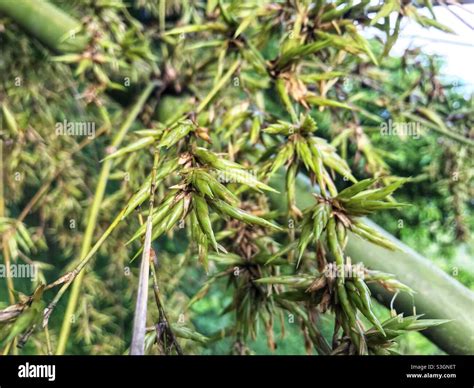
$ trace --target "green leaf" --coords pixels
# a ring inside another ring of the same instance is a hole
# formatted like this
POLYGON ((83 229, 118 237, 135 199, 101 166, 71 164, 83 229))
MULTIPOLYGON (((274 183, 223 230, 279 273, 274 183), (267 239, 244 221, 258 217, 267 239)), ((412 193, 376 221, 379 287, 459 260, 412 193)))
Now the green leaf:
POLYGON ((177 35, 189 33, 193 33, 206 31, 219 32, 225 32, 229 29, 226 24, 216 22, 216 23, 197 24, 184 26, 175 28, 167 31, 162 35, 166 36, 177 35))
POLYGON ((161 138, 158 147, 164 147, 169 148, 176 144, 179 141, 189 134, 190 132, 194 130, 194 124, 189 120, 184 120, 186 121, 181 121, 176 124, 170 128, 165 132, 161 138))
POLYGON ((380 179, 378 178, 369 178, 364 180, 363 180, 352 185, 343 190, 339 193, 337 198, 342 199, 349 199, 360 192, 371 186, 380 179))
POLYGON ((325 98, 320 96, 312 95, 307 95, 309 96, 305 97, 306 101, 311 104, 318 106, 326 106, 351 110, 355 108, 343 103, 325 98))
POLYGON ((330 40, 324 40, 302 45, 298 45, 289 49, 281 54, 276 63, 276 68, 281 69, 287 65, 291 62, 297 60, 302 57, 315 53, 329 46, 331 42, 330 40))
POLYGON ((140 150, 147 147, 151 145, 155 142, 156 138, 148 136, 150 137, 145 137, 141 138, 133 143, 118 150, 112 153, 106 157, 101 161, 103 161, 114 158, 120 157, 126 154, 140 150))
POLYGON ((209 215, 208 207, 207 203, 205 199, 199 195, 193 195, 193 203, 195 207, 197 217, 199 224, 206 235, 209 239, 215 251, 218 251, 218 246, 214 234, 211 221, 209 215))
POLYGON ((274 230, 281 231, 282 229, 281 227, 266 220, 262 218, 255 216, 240 209, 232 206, 221 200, 217 199, 211 203, 211 206, 215 208, 219 213, 249 224, 255 224, 263 227, 267 227, 274 230))
POLYGON ((372 20, 371 19, 370 25, 374 25, 382 18, 388 17, 391 13, 399 9, 399 7, 398 0, 388 0, 383 2, 381 7, 380 9, 372 20))

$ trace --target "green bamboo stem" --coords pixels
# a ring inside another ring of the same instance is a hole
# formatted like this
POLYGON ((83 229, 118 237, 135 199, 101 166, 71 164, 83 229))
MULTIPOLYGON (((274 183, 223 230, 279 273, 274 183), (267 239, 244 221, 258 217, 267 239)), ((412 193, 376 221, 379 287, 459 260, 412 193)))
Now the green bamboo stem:
POLYGON ((0 138, 0 216, 4 216, 5 209, 4 190, 4 186, 3 165, 3 139, 0 138))
POLYGON ((435 131, 436 132, 442 135, 450 138, 470 147, 474 147, 474 140, 463 136, 455 132, 444 129, 433 123, 428 120, 416 115, 408 113, 401 114, 410 120, 421 123, 424 126, 435 131))
MULTIPOLYGON (((8 290, 9 301, 12 306, 15 302, 14 288, 14 284, 13 277, 10 276, 11 272, 11 261, 10 252, 7 244, 9 238, 13 238, 10 232, 5 232, 2 237, 2 252, 5 265, 6 269, 6 282, 8 290)), ((4 183, 3 166, 3 141, 4 140, 0 139, 0 217, 4 217, 5 215, 4 183)), ((14 345, 16 341, 15 339, 6 346, 4 351, 4 355, 8 354, 13 345, 13 354, 17 354, 17 349, 14 345)))
POLYGON ((76 20, 65 13, 55 6, 44 0, 2 0, 0 3, 0 13, 10 17, 27 32, 42 42, 53 50, 59 52, 81 52, 86 46, 88 40, 86 36, 78 34, 81 28, 81 24, 76 20))
MULTIPOLYGON (((85 258, 91 247, 100 207, 104 196, 107 183, 114 160, 110 159, 104 161, 100 172, 98 184, 95 193, 93 202, 90 209, 88 220, 82 243, 80 255, 81 263, 85 258)), ((82 282, 85 272, 80 270, 86 265, 82 265, 74 282, 64 317, 57 345, 56 354, 60 355, 64 354, 71 329, 72 321, 71 319, 76 310, 82 282)), ((112 149, 119 147, 129 129, 142 109, 144 104, 156 85, 155 83, 151 83, 143 92, 112 141, 112 149)), ((68 285, 71 283, 66 283, 63 287, 68 285)), ((62 295, 66 289, 60 294, 62 295)))
MULTIPOLYGON (((11 264, 10 253, 7 244, 8 238, 12 238, 10 233, 5 233, 2 237, 2 249, 3 257, 6 269, 6 280, 8 291, 10 304, 15 304, 15 297, 13 292, 14 288, 13 278, 10 275, 11 268, 11 264)), ((3 141, 4 140, 0 139, 0 217, 4 217, 5 215, 4 183, 3 168, 3 141)))

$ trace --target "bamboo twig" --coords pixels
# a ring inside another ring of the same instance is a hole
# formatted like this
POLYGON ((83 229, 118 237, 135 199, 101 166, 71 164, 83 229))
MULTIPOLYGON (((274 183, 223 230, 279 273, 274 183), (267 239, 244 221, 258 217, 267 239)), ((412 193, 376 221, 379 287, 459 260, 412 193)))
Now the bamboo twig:
POLYGON ((155 185, 155 181, 159 158, 159 150, 155 148, 152 176, 150 187, 149 212, 146 224, 146 231, 140 271, 138 289, 133 327, 132 340, 130 350, 130 355, 144 355, 145 349, 146 320, 147 314, 148 291, 148 287, 150 267, 151 245, 152 239, 152 227, 153 229, 152 219, 154 203, 155 185))
MULTIPOLYGON (((89 261, 92 256, 87 254, 90 250, 100 207, 104 196, 109 175, 114 161, 110 159, 104 162, 99 176, 99 180, 91 207, 88 221, 81 248, 80 256, 81 260, 78 266, 72 273, 73 275, 69 281, 63 285, 57 295, 58 299, 55 298, 48 308, 46 313, 50 314, 58 300, 77 276, 77 280, 74 285, 69 299, 59 337, 56 352, 59 355, 64 354, 70 331, 72 322, 70 318, 75 312, 84 275, 81 271, 89 261)), ((137 117, 146 101, 156 86, 155 82, 148 85, 141 95, 112 141, 111 149, 115 149, 120 145, 129 129, 137 117)), ((102 237, 99 241, 103 241, 102 237)))
MULTIPOLYGON (((157 344, 159 344, 159 334, 156 329, 160 323, 164 324, 166 334, 170 337, 172 341, 171 345, 175 347, 176 353, 181 356, 183 353, 182 349, 179 344, 176 337, 166 313, 161 298, 160 293, 160 289, 158 284, 158 280, 157 271, 154 258, 156 258, 156 254, 155 250, 151 247, 150 268, 153 282, 152 286, 156 305, 158 310, 159 315, 158 324, 154 326, 157 333, 157 344)), ((141 214, 138 215, 140 225, 143 225, 143 218, 141 214)))

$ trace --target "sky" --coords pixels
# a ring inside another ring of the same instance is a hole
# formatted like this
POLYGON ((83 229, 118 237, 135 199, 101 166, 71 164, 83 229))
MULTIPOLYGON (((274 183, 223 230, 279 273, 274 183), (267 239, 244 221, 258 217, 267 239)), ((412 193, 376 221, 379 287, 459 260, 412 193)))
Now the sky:
MULTIPOLYGON (((415 22, 406 18, 402 24, 402 29, 397 42, 394 46, 391 52, 392 55, 400 55, 408 47, 414 48, 419 46, 425 52, 431 54, 438 54, 445 58, 446 64, 441 71, 447 75, 461 78, 468 85, 467 89, 474 92, 474 4, 460 6, 449 6, 449 9, 459 15, 471 28, 466 25, 454 15, 445 6, 435 6, 434 11, 438 22, 450 27, 457 34, 452 34, 441 31, 434 28, 424 28, 415 22)), ((428 9, 420 9, 419 12, 428 16, 430 16, 428 9)))

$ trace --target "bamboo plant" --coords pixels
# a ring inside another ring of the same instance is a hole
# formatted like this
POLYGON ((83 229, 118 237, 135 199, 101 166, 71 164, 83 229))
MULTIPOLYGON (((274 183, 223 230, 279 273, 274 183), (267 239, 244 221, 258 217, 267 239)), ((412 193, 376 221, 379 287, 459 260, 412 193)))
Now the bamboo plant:
MULTIPOLYGON (((35 264, 41 271, 31 291, 7 278, 8 305, 0 310, 0 345, 6 355, 18 346, 41 354, 69 352, 79 342, 81 351, 92 353, 171 354, 198 353, 228 339, 230 353, 251 354, 251 342, 263 336, 271 352, 278 349, 277 333, 295 322, 308 354, 397 354, 397 338, 407 333, 451 325, 450 316, 421 317, 413 304, 410 316, 398 313, 391 302, 390 317, 382 320, 371 290, 382 289, 395 300, 399 294, 415 295, 414 289, 371 259, 369 268, 363 265, 365 252, 354 248, 354 241, 365 240, 364 247, 388 255, 402 247, 363 219, 367 217, 402 217, 411 204, 396 201, 399 192, 406 193, 420 178, 391 172, 393 163, 384 143, 394 140, 379 130, 388 119, 422 128, 418 135, 453 152, 472 154, 472 100, 460 100, 454 113, 447 101, 449 93, 436 78, 436 65, 428 72, 412 52, 399 59, 389 56, 404 17, 428 28, 451 30, 423 13, 411 2, 343 2, 298 0, 273 2, 143 0, 132 2, 97 0, 73 2, 66 9, 43 1, 0 4, 6 48, 3 66, 2 117, 0 215, 3 260, 8 267, 20 260, 35 264), (201 304, 219 294, 221 314, 228 318, 219 329, 204 335, 194 326, 201 304), (53 130, 56 122, 89 119, 99 128, 91 138, 59 135, 53 130), (365 38, 364 31, 372 27, 384 35, 383 43, 365 38), (39 24, 48 20, 50 12, 65 23, 56 23, 46 32, 39 24), (307 206, 300 203, 301 180, 306 180, 307 206), (323 318, 331 321, 329 335, 321 323, 323 318), (24 51, 18 64, 14 46, 24 51), (45 77, 32 73, 32 68, 43 70, 45 77), (39 10, 34 21, 27 15, 33 10, 39 10)), ((469 169, 467 160, 456 160, 454 169, 464 177, 445 186, 458 201, 452 210, 458 239, 466 239, 464 213, 469 169)), ((396 137, 398 143, 412 141, 396 137)))

